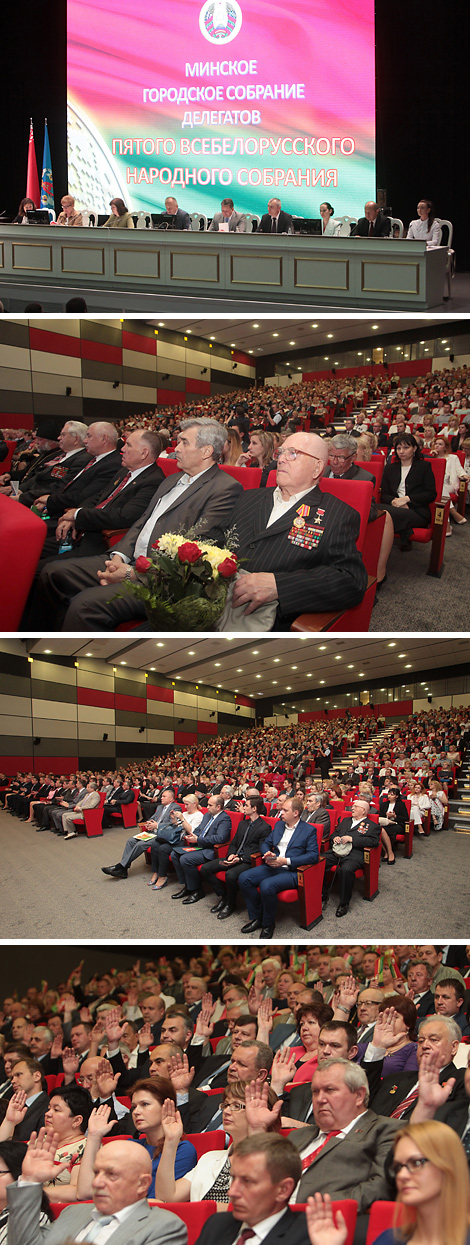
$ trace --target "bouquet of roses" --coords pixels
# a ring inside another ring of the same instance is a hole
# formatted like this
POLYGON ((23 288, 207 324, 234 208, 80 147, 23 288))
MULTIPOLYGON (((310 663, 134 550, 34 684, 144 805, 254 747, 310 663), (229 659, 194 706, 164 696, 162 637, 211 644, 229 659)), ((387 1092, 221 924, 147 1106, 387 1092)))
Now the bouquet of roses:
POLYGON ((138 556, 135 565, 136 578, 123 580, 123 587, 143 603, 151 626, 156 630, 210 630, 219 619, 224 609, 229 583, 238 570, 237 557, 229 547, 220 548, 211 543, 190 538, 190 532, 183 535, 165 534, 156 541, 150 556, 138 556))

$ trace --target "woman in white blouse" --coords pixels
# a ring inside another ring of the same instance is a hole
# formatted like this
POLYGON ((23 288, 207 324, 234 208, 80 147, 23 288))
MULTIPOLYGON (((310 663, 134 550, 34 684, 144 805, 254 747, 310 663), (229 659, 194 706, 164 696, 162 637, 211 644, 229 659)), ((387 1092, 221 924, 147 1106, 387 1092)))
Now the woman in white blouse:
MULTIPOLYGON (((451 452, 451 441, 441 433, 436 436, 433 447, 433 456, 446 459, 446 466, 441 501, 446 502, 451 495, 458 492, 460 480, 468 480, 468 476, 457 455, 451 452)), ((459 513, 455 506, 451 503, 450 514, 456 523, 460 525, 467 522, 466 518, 459 513)), ((446 536, 450 536, 452 533, 449 519, 446 536)))
POLYGON ((434 204, 428 200, 421 199, 417 205, 418 219, 411 221, 407 234, 407 239, 418 240, 424 240, 429 246, 438 246, 440 243, 440 238, 441 232, 440 227, 435 218, 434 204))
POLYGON ((409 787, 409 794, 411 809, 411 818, 420 835, 424 835, 424 831, 422 827, 423 816, 431 806, 431 802, 429 796, 425 790, 423 784, 419 782, 416 782, 409 787))
POLYGON ((325 202, 320 204, 320 214, 322 221, 322 235, 332 236, 335 234, 336 226, 334 220, 333 221, 334 209, 330 203, 325 202))

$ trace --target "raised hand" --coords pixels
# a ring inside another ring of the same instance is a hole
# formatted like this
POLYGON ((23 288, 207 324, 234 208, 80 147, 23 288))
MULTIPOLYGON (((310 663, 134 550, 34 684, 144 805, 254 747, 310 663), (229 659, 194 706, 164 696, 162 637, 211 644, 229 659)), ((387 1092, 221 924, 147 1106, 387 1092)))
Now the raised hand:
POLYGON ((175 1055, 170 1057, 168 1062, 169 1076, 175 1092, 183 1093, 187 1093, 192 1082, 195 1072, 195 1068, 189 1066, 188 1056, 183 1052, 181 1055, 175 1055))
POLYGON ((50 1053, 52 1060, 61 1056, 62 1052, 63 1034, 57 1034, 54 1038, 51 1048, 50 1053))
POLYGON ((44 1183, 54 1180, 61 1172, 67 1168, 67 1162, 56 1164, 54 1160, 55 1153, 59 1144, 59 1135, 55 1132, 46 1136, 45 1129, 41 1128, 38 1133, 32 1132, 22 1166, 22 1176, 24 1180, 35 1183, 44 1183))
POLYGON ((15 1127, 20 1124, 23 1120, 27 1110, 26 1101, 26 1096, 25 1092, 20 1090, 14 1093, 9 1101, 5 1118, 15 1127))
POLYGON ((250 1014, 256 1017, 263 998, 261 991, 256 984, 253 984, 249 990, 248 1001, 248 1006, 250 1014))
POLYGON ((271 1084, 276 1093, 282 1094, 285 1087, 293 1077, 295 1069, 296 1058, 295 1051, 288 1046, 276 1052, 274 1059, 271 1072, 271 1084))
POLYGON ((456 1078, 450 1078, 442 1085, 439 1081, 439 1074, 441 1062, 440 1057, 437 1052, 422 1054, 419 1069, 419 1104, 427 1108, 432 1108, 433 1113, 447 1101, 455 1085, 456 1078))
POLYGON ((93 1109, 89 1118, 87 1136, 101 1139, 110 1132, 114 1124, 114 1120, 110 1119, 111 1113, 110 1105, 102 1104, 98 1107, 93 1109))
POLYGON ((214 1006, 212 996, 203 995, 201 1009, 197 1018, 195 1031, 198 1036, 206 1038, 210 1038, 213 1032, 214 1025, 211 1022, 211 1017, 214 1011, 214 1006), (210 1004, 205 1001, 209 996, 210 1004))
POLYGON ((123 1036, 125 1025, 125 1020, 122 1024, 121 1011, 121 1007, 115 1007, 106 1013, 105 1021, 107 1038, 111 1047, 117 1045, 123 1036))
POLYGON ((142 1050, 148 1049, 152 1041, 152 1032, 150 1022, 146 1022, 141 1027, 138 1033, 139 1048, 142 1050))
POLYGON ((78 1070, 79 1068, 79 1057, 71 1047, 65 1047, 62 1053, 62 1063, 64 1074, 73 1078, 78 1070))
POLYGON ((344 1217, 340 1211, 336 1210, 336 1223, 334 1219, 330 1195, 317 1193, 313 1197, 309 1197, 306 1208, 307 1229, 311 1245, 345 1245, 348 1233, 344 1217))
POLYGON ((267 1131, 269 1127, 279 1119, 282 1106, 281 1098, 276 1102, 273 1108, 269 1108, 268 1101, 269 1087, 267 1081, 263 1082, 258 1078, 246 1085, 245 1098, 246 1110, 245 1115, 248 1128, 248 1134, 267 1131))
POLYGON ((398 1036, 396 1026, 397 1026, 398 1014, 392 1006, 380 1013, 375 1024, 372 1042, 373 1045, 387 1049, 395 1045, 398 1036))
POLYGON ((162 1106, 162 1112, 161 1121, 164 1134, 165 1140, 177 1146, 183 1134, 183 1128, 181 1116, 174 1103, 169 1099, 165 1099, 162 1106))
POLYGON ((258 1040, 267 1042, 269 1035, 273 1028, 272 1011, 272 1001, 271 997, 267 997, 261 1001, 258 1011, 258 1040))
POLYGON ((100 1098, 108 1098, 115 1092, 120 1078, 121 1072, 114 1074, 112 1066, 108 1059, 102 1058, 98 1063, 95 1074, 95 1080, 100 1098))
POLYGON ((79 1014, 80 1016, 80 1020, 84 1023, 92 1023, 93 1019, 92 1015, 89 1008, 87 1006, 83 1006, 80 1010, 79 1014))
POLYGON ((355 980, 351 974, 341 985, 337 991, 335 991, 334 1002, 348 1008, 351 1010, 356 1003, 360 988, 359 984, 355 980))

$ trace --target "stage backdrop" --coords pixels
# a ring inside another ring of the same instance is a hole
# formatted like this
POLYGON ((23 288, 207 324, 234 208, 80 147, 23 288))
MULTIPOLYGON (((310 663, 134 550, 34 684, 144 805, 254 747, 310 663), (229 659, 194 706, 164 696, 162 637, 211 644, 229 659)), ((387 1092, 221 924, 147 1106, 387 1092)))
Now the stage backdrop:
POLYGON ((265 212, 268 198, 278 196, 289 213, 318 218, 320 202, 329 200, 336 215, 362 215, 365 200, 375 197, 374 0, 298 0, 289 6, 282 0, 172 0, 171 6, 141 0, 68 0, 68 118, 69 188, 82 206, 108 212, 110 198, 120 195, 131 209, 162 210, 166 195, 173 194, 185 208, 212 216, 225 196, 233 198, 237 208, 249 212, 265 212))

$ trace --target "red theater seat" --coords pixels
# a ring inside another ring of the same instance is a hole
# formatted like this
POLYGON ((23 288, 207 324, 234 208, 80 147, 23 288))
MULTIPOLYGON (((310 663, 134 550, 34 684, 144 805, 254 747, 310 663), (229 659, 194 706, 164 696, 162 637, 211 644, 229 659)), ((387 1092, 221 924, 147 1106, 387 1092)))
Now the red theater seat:
MULTIPOLYGON (((333 1215, 335 1219, 338 1211, 342 1213, 346 1224, 347 1234, 345 1245, 353 1245, 357 1216, 358 1203, 352 1199, 345 1199, 332 1202, 333 1215)), ((306 1204, 298 1203, 290 1205, 289 1209, 295 1212, 297 1211, 304 1212, 306 1208, 306 1204)))
POLYGON ((18 630, 32 584, 47 532, 46 524, 26 507, 11 498, 0 495, 0 578, 3 585, 2 597, 0 605, 0 629, 5 632, 18 630))
POLYGON ((366 1239, 366 1245, 372 1245, 383 1232, 394 1226, 395 1222, 399 1224, 402 1220, 405 1208, 398 1205, 394 1202, 377 1200, 372 1204, 369 1214, 369 1221, 366 1239), (395 1214, 397 1217, 395 1221, 395 1214))

